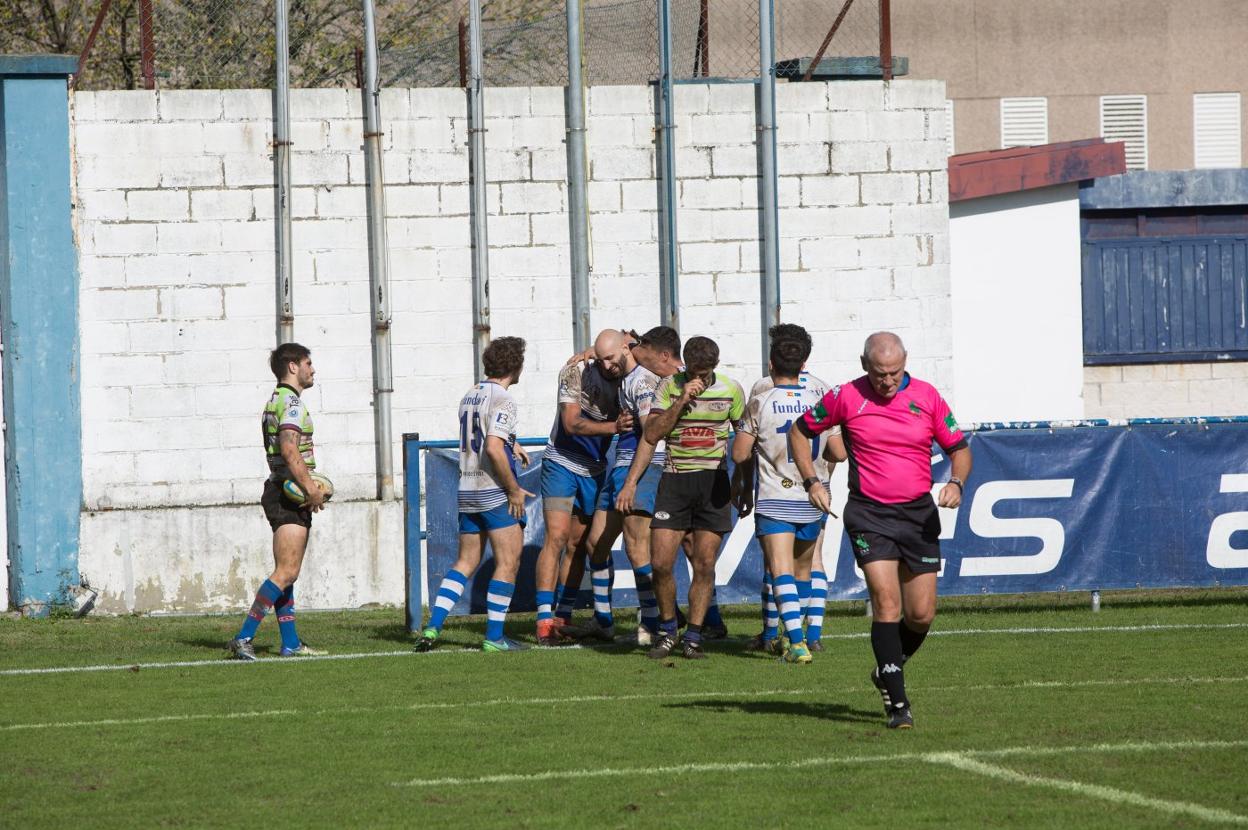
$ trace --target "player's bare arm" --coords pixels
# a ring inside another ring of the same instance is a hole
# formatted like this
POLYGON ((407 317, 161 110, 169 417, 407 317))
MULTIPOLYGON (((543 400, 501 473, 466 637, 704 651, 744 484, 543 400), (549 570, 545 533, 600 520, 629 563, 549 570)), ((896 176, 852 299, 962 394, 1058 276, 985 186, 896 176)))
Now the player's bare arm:
POLYGON ((278 438, 281 454, 290 472, 291 478, 296 482, 306 495, 305 506, 313 512, 319 512, 324 504, 325 498, 320 486, 314 482, 299 450, 300 433, 293 429, 281 429, 278 438))
POLYGON ((848 453, 841 433, 839 431, 828 434, 823 453, 823 458, 831 465, 838 463, 845 462, 848 458, 848 453))
POLYGON ((582 416, 580 406, 575 403, 563 403, 560 408, 560 415, 564 429, 571 434, 591 436, 612 435, 625 432, 633 428, 633 418, 630 412, 622 412, 616 420, 604 422, 595 421, 582 416))
MULTIPOLYGON (((803 419, 798 419, 788 433, 788 444, 790 453, 801 477, 803 484, 813 478, 817 479, 812 452, 812 439, 816 436, 810 430, 803 419)), ((808 498, 811 504, 826 513, 831 513, 830 497, 823 486, 812 486, 807 488, 808 498)))
POLYGON ((938 496, 938 506, 948 508, 956 508, 961 504, 965 483, 971 473, 972 465, 972 454, 969 446, 963 446, 951 453, 950 458, 952 469, 951 479, 941 490, 938 496))
POLYGON ((503 439, 499 436, 491 435, 486 438, 485 452, 493 467, 495 478, 507 494, 508 502, 508 511, 511 517, 519 519, 524 517, 525 497, 534 497, 534 494, 523 489, 513 474, 506 453, 506 446, 503 439))
POLYGON ((694 378, 686 382, 680 396, 668 410, 652 409, 644 428, 644 434, 645 440, 655 445, 669 435, 675 427, 680 417, 689 403, 704 391, 706 387, 705 381, 700 378, 694 378))

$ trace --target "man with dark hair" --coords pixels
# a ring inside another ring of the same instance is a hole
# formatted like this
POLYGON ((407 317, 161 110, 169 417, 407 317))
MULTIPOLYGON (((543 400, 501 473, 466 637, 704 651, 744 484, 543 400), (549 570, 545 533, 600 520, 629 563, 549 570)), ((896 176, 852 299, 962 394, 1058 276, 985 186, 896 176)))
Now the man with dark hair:
POLYGON ((830 497, 815 473, 810 440, 838 423, 843 426, 850 464, 849 499, 844 511, 844 523, 855 558, 865 577, 873 608, 871 639, 876 662, 870 678, 882 696, 890 728, 913 728, 913 720, 904 684, 902 666, 921 646, 936 612, 937 575, 941 564, 939 507, 958 508, 972 465, 971 450, 947 404, 933 386, 910 376, 905 370, 907 353, 899 337, 891 332, 878 332, 867 338, 861 360, 865 375, 846 385, 833 388, 789 432, 789 447, 812 505, 829 513, 830 497), (951 457, 952 476, 932 501, 931 448, 933 440, 951 457))
MULTIPOLYGON (((769 376, 754 385, 740 431, 733 445, 733 459, 743 474, 742 487, 757 494, 754 505, 756 534, 764 551, 766 572, 763 576, 784 627, 787 641, 775 637, 769 625, 764 631, 763 642, 781 645, 780 652, 786 662, 805 664, 812 660, 803 629, 803 598, 798 576, 807 576, 806 602, 810 600, 809 582, 810 568, 827 515, 809 504, 803 491, 796 487, 799 477, 788 451, 788 434, 795 420, 816 403, 822 395, 801 377, 813 344, 809 335, 801 326, 782 324, 770 328, 769 376), (802 575, 795 572, 795 563, 805 564, 802 575)), ((826 487, 827 467, 820 471, 826 487)), ((818 450, 812 447, 812 455, 818 458, 818 450)))
POLYGON ((744 396, 740 386, 732 379, 715 372, 719 359, 718 345, 707 337, 692 337, 684 346, 685 370, 666 380, 659 388, 655 404, 644 428, 645 439, 654 446, 665 439, 667 454, 651 524, 651 556, 660 615, 660 637, 648 654, 653 659, 667 658, 681 643, 683 656, 690 659, 702 659, 702 630, 714 585, 715 560, 724 534, 731 530, 731 487, 725 467, 731 425, 740 420, 744 412, 744 396), (689 531, 694 532, 690 558, 694 571, 689 591, 689 621, 682 644, 677 638, 676 595, 673 567, 683 536, 689 531))
POLYGON ((313 514, 321 510, 325 497, 320 487, 310 476, 315 467, 312 418, 300 396, 313 386, 315 373, 309 349, 297 343, 284 343, 271 352, 269 364, 278 384, 262 414, 262 432, 270 474, 264 485, 261 503, 273 533, 274 570, 261 586, 238 634, 228 645, 231 658, 256 661, 253 638, 268 609, 276 609, 281 637, 280 656, 316 656, 324 653, 302 643, 296 631, 293 586, 299 575, 306 550, 313 514), (307 497, 302 505, 293 503, 284 493, 283 483, 293 480, 307 497))
MULTIPOLYGON (((583 565, 586 537, 604 481, 607 455, 614 435, 632 430, 632 414, 620 410, 618 395, 621 379, 633 364, 624 336, 618 330, 606 329, 596 337, 594 362, 579 361, 565 366, 559 377, 558 412, 543 459, 541 487, 546 534, 536 567, 537 637, 541 645, 561 645, 570 641, 567 621, 554 614, 555 590, 561 558, 565 548, 583 565)), ((564 589, 570 599, 580 587, 571 576, 564 589)), ((572 605, 567 603, 569 617, 572 605)))
POLYGON ((496 562, 487 595, 487 628, 482 650, 488 652, 518 651, 528 648, 504 635, 504 621, 512 599, 523 546, 523 529, 525 525, 525 498, 533 496, 519 485, 517 459, 527 467, 529 457, 517 443, 517 407, 509 388, 520 380, 524 362, 525 340, 515 337, 494 338, 481 356, 486 378, 462 397, 459 409, 459 556, 441 583, 434 601, 429 624, 423 629, 415 651, 429 651, 434 647, 446 618, 462 594, 481 561, 487 538, 496 562))
POLYGON ((681 341, 677 330, 667 326, 656 326, 636 338, 631 350, 634 357, 640 364, 659 378, 667 378, 679 372, 683 367, 681 359, 681 341))

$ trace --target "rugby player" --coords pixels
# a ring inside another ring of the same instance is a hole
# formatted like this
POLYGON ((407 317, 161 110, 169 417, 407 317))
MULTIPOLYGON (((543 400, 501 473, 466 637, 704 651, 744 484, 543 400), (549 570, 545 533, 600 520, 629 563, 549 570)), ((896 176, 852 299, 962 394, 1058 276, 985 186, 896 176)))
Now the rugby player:
POLYGON ((680 645, 684 658, 703 659, 702 630, 714 585, 715 560, 724 534, 731 530, 731 486, 725 465, 731 425, 740 421, 744 413, 744 396, 739 383, 715 371, 719 360, 719 347, 707 337, 692 337, 684 346, 685 369, 660 385, 655 405, 644 427, 645 439, 655 445, 665 439, 667 455, 651 524, 651 551, 654 583, 660 611, 660 637, 647 655, 655 660, 667 657, 680 645), (678 640, 673 565, 683 537, 689 531, 694 532, 690 559, 694 570, 689 591, 689 618, 683 640, 678 640))
POLYGON ((633 428, 618 438, 614 465, 607 477, 589 533, 591 576, 594 595, 594 616, 588 634, 606 642, 614 639, 614 621, 611 603, 611 550, 622 529, 625 539, 625 549, 633 571, 641 612, 635 640, 639 646, 650 646, 658 628, 658 608, 653 588, 649 544, 651 519, 665 452, 643 438, 643 427, 653 406, 660 377, 637 360, 639 354, 663 366, 677 362, 680 351, 679 337, 674 330, 667 328, 662 331, 652 330, 632 345, 625 366, 626 373, 620 387, 620 408, 633 416, 633 428))
POLYGON ((905 372, 907 354, 900 338, 891 332, 876 332, 865 341, 861 362, 866 374, 845 385, 833 388, 789 432, 789 447, 812 505, 828 513, 831 499, 814 471, 810 440, 840 423, 849 453, 849 499, 844 511, 844 523, 855 558, 865 577, 873 608, 871 638, 876 664, 869 677, 881 694, 890 728, 914 727, 902 666, 920 648, 936 612, 937 574, 940 568, 940 521, 937 507, 956 508, 961 502, 964 483, 972 469, 971 450, 948 406, 935 388, 905 372), (932 501, 931 446, 934 439, 950 457, 953 474, 932 501))
POLYGON ((414 649, 419 652, 432 650, 447 618, 481 561, 487 538, 494 556, 494 568, 487 591, 487 627, 482 650, 488 652, 518 651, 529 648, 504 635, 504 623, 513 595, 522 551, 525 520, 525 498, 534 496, 519 486, 517 460, 527 467, 529 458, 517 441, 517 406, 509 388, 519 381, 523 369, 525 341, 517 337, 502 337, 492 340, 481 356, 486 378, 464 394, 459 407, 459 556, 439 587, 430 619, 414 649))
MULTIPOLYGON (((559 377, 558 412, 543 459, 541 485, 546 534, 536 567, 537 637, 541 645, 563 645, 572 639, 566 625, 553 614, 556 579, 565 547, 577 558, 583 557, 586 537, 604 480, 608 452, 613 435, 629 432, 633 426, 632 414, 620 410, 619 391, 626 361, 631 361, 624 337, 618 331, 607 329, 595 339, 595 360, 565 366, 559 377)), ((565 590, 576 590, 569 577, 565 590)))
MULTIPOLYGON (((810 504, 803 490, 798 487, 799 476, 788 451, 788 434, 795 420, 818 402, 824 392, 819 381, 803 383, 803 368, 812 348, 811 338, 803 327, 783 323, 770 328, 769 376, 755 384, 748 402, 744 420, 733 446, 733 458, 739 469, 747 470, 744 485, 754 490, 755 531, 763 549, 772 602, 778 606, 778 616, 783 622, 787 640, 774 637, 774 629, 763 631, 764 643, 776 643, 785 662, 808 664, 812 659, 802 622, 812 603, 810 588, 811 562, 816 556, 827 514, 810 504), (803 573, 795 574, 795 562, 804 564, 803 573), (805 577, 805 591, 799 590, 799 577, 805 577)), ((817 643, 822 614, 810 625, 810 633, 817 643)), ((827 465, 820 464, 821 486, 828 486, 827 465)), ((812 447, 812 456, 819 458, 818 449, 812 447)), ((826 604, 826 581, 823 596, 826 604)))
POLYGON ((230 656, 242 660, 257 660, 252 641, 268 610, 276 609, 281 640, 280 657, 318 656, 326 653, 302 643, 296 631, 293 586, 299 576, 312 523, 312 514, 321 511, 325 495, 309 474, 316 468, 312 418, 300 396, 314 386, 315 371, 309 349, 297 343, 284 343, 270 353, 269 365, 278 383, 262 413, 262 434, 270 474, 264 485, 261 503, 273 533, 272 544, 275 568, 260 587, 237 635, 228 645, 230 656), (297 505, 284 494, 283 483, 292 479, 306 495, 305 503, 297 505))

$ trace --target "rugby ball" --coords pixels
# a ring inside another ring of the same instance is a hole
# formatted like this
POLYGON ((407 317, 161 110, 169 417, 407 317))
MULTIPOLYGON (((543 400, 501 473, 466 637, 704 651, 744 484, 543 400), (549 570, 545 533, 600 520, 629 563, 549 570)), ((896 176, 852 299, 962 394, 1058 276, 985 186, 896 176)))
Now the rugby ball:
MULTIPOLYGON (((298 483, 293 480, 286 480, 281 487, 287 499, 298 505, 302 505, 306 499, 305 493, 298 483)), ((309 474, 312 479, 321 489, 325 496, 326 503, 332 498, 334 491, 333 485, 329 478, 320 472, 313 472, 309 474)))

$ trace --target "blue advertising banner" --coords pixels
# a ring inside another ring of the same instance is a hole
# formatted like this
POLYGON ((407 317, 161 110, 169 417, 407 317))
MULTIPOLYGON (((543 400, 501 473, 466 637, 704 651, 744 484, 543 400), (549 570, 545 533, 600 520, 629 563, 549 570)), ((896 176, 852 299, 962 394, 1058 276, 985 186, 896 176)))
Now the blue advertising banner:
MULTIPOLYGON (((1173 587, 1248 584, 1248 424, 1229 419, 1220 423, 1195 421, 1065 426, 996 425, 970 434, 975 466, 959 509, 941 509, 943 566, 938 581, 941 594, 1019 593, 1145 587, 1173 587)), ((433 593, 457 556, 457 461, 454 449, 425 449, 426 595, 433 593)), ((762 553, 754 537, 753 516, 740 518, 722 546, 717 569, 717 590, 720 603, 756 602, 761 585, 762 553)), ((829 519, 823 553, 830 599, 862 599, 867 594, 838 517, 829 519)), ((524 556, 513 609, 533 610, 533 567, 544 531, 539 497, 529 503, 524 556)), ((615 605, 636 606, 632 575, 620 541, 615 552, 615 605)), ((488 557, 454 613, 484 613, 484 595, 492 564, 488 557)), ((933 455, 933 493, 949 475, 949 461, 937 448, 933 455)), ((540 452, 533 452, 533 463, 521 478, 523 487, 539 493, 540 452)), ((846 465, 839 465, 833 479, 833 504, 843 504, 846 496, 846 465)), ((683 602, 689 570, 678 565, 679 590, 683 602)), ((409 557, 420 555, 419 540, 409 539, 409 557)))

